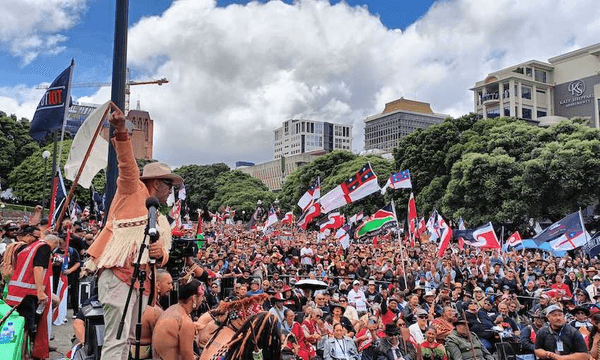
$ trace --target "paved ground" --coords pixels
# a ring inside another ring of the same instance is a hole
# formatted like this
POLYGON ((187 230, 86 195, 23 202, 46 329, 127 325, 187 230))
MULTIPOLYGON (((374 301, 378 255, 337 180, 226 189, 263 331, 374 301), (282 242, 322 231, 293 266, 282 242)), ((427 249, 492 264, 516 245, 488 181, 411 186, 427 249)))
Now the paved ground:
POLYGON ((50 360, 55 360, 62 359, 66 357, 65 355, 72 347, 71 339, 74 333, 72 326, 73 319, 72 318, 73 313, 72 310, 68 310, 68 317, 67 315, 68 322, 60 326, 53 325, 52 332, 54 339, 50 343, 50 345, 55 347, 58 349, 55 351, 50 353, 50 360))

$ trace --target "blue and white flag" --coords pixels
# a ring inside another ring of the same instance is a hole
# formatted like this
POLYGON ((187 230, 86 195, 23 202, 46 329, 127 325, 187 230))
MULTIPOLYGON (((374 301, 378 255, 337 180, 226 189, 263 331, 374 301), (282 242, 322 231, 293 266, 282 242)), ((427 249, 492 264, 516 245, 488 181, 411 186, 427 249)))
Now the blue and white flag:
POLYGON ((43 140, 49 132, 62 128, 66 113, 70 104, 70 90, 72 74, 75 64, 72 59, 71 65, 58 76, 47 89, 39 103, 35 113, 31 122, 30 131, 31 137, 39 141, 43 140))
POLYGON ((387 190, 389 188, 393 189, 406 188, 412 188, 409 169, 404 171, 396 172, 391 174, 390 177, 384 186, 382 187, 381 192, 383 195, 387 190))
POLYGON ((585 228, 580 211, 568 215, 544 230, 533 238, 534 242, 539 245, 548 241, 553 249, 562 251, 571 250, 580 247, 586 244, 590 237, 585 228))

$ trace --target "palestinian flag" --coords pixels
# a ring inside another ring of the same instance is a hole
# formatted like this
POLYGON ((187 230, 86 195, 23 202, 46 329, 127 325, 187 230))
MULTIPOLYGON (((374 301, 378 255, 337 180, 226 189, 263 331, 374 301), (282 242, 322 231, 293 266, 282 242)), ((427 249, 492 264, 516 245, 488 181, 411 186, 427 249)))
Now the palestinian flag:
POLYGON ((392 208, 391 204, 379 210, 374 214, 365 220, 356 230, 355 234, 355 238, 359 238, 370 234, 372 235, 381 231, 392 227, 397 226, 397 221, 392 208))

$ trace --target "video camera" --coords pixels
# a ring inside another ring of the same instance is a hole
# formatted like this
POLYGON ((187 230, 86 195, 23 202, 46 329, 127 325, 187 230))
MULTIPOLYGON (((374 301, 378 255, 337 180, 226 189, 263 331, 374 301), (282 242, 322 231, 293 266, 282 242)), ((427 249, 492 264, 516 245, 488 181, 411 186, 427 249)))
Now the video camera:
POLYGON ((185 238, 183 232, 179 231, 173 231, 172 236, 172 242, 169 256, 169 260, 166 266, 166 269, 171 275, 174 280, 179 278, 182 274, 185 264, 185 259, 188 257, 196 257, 198 250, 197 243, 197 239, 191 238, 185 238))

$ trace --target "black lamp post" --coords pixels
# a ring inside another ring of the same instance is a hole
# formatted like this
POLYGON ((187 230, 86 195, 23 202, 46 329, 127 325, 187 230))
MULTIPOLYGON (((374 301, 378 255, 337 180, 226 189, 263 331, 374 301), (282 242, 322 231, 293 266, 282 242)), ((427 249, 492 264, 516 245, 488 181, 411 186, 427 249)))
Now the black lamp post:
POLYGON ((43 185, 43 189, 42 210, 42 219, 43 217, 43 213, 45 208, 46 202, 46 192, 47 172, 47 161, 51 154, 48 150, 45 150, 42 154, 42 156, 44 160, 44 170, 43 185))

